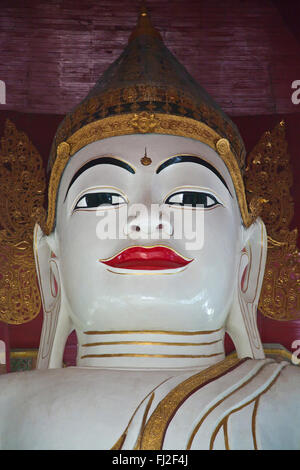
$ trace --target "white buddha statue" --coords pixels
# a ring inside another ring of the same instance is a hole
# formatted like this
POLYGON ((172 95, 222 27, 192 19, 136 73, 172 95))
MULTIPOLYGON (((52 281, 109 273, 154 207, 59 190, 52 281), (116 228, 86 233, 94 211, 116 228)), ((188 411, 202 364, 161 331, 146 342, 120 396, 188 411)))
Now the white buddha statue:
POLYGON ((0 448, 8 449, 298 449, 300 445, 298 390, 300 386, 300 370, 287 362, 265 357, 256 324, 256 311, 263 279, 267 248, 265 225, 254 210, 248 212, 242 176, 244 157, 243 143, 234 125, 166 49, 157 31, 151 27, 144 9, 125 52, 109 69, 84 101, 66 117, 57 133, 49 163, 51 172, 47 221, 36 225, 34 239, 37 271, 43 300, 44 320, 37 371, 10 374, 0 377, 0 448), (74 328, 78 339, 77 367, 61 368, 66 339, 74 328), (224 332, 229 334, 235 343, 237 356, 224 357, 224 332), (182 225, 185 220, 197 221, 193 229, 182 225))

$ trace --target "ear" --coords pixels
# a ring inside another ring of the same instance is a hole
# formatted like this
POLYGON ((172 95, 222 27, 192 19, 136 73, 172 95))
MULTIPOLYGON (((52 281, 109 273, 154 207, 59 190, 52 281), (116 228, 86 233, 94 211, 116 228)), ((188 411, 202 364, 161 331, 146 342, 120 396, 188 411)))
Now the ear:
POLYGON ((226 325, 226 330, 231 337, 235 345, 238 357, 249 357, 257 359, 261 359, 265 357, 260 337, 257 326, 257 310, 264 274, 267 251, 267 236, 265 227, 262 220, 259 218, 247 229, 243 229, 242 247, 239 255, 238 270, 235 282, 236 284, 234 297, 233 301, 226 325))
POLYGON ((42 369, 62 367, 63 356, 66 340, 72 329, 72 324, 66 303, 60 276, 59 259, 59 247, 56 239, 55 232, 46 237, 37 223, 34 229, 34 254, 39 285, 42 299, 43 311, 43 324, 37 361, 37 368, 42 369))

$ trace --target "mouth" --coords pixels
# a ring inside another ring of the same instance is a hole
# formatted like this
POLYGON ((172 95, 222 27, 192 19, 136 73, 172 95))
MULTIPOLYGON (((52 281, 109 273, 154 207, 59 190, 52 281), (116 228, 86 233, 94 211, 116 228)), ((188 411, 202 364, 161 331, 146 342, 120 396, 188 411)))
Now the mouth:
POLYGON ((174 270, 178 271, 190 264, 194 260, 184 257, 171 248, 161 245, 151 246, 152 247, 142 246, 133 246, 123 250, 111 258, 105 259, 99 259, 100 262, 111 268, 139 271, 151 271, 174 270))

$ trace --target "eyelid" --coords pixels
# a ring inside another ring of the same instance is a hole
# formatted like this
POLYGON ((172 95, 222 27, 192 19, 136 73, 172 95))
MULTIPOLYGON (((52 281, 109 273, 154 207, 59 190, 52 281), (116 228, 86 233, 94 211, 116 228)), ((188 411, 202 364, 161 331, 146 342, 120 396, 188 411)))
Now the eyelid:
POLYGON ((216 198, 219 204, 225 206, 225 204, 222 198, 216 193, 212 190, 208 188, 201 187, 195 186, 182 186, 174 188, 172 190, 168 192, 166 196, 163 199, 163 203, 172 195, 176 193, 187 191, 190 192, 197 192, 201 193, 203 192, 209 194, 210 194, 216 198))
POLYGON ((121 195, 125 200, 128 205, 129 201, 129 200, 126 194, 119 188, 111 186, 100 186, 96 187, 93 187, 87 188, 79 193, 74 199, 71 206, 71 212, 73 212, 76 206, 82 197, 90 193, 94 193, 101 192, 101 193, 108 192, 115 192, 120 193, 120 197, 121 195))

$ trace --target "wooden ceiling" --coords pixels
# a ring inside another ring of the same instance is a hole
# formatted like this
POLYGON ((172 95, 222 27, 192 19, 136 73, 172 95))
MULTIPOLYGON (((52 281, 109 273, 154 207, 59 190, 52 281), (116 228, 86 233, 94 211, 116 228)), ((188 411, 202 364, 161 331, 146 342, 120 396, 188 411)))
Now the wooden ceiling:
MULTIPOLYGON (((300 107, 291 102, 292 82, 300 78, 300 1, 238 0, 148 0, 153 23, 160 31, 167 46, 226 112, 232 116, 247 115, 291 113, 300 112, 300 107)), ((136 22, 139 0, 26 0, 0 0, 0 79, 6 83, 7 90, 6 105, 0 105, 0 109, 7 109, 25 112, 64 114, 76 105, 87 93, 101 74, 121 53, 136 22)))

